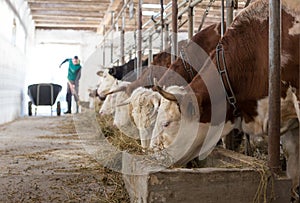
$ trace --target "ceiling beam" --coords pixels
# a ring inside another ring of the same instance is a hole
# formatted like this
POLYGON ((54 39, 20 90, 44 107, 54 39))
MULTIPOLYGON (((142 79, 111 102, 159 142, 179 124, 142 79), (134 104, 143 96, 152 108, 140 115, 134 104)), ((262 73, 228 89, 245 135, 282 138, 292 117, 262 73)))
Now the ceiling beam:
POLYGON ((97 21, 99 25, 99 21, 103 18, 97 17, 87 17, 71 16, 57 16, 53 15, 51 16, 35 16, 31 18, 35 21, 47 20, 56 21, 64 21, 62 20, 68 21, 72 20, 73 21, 97 21))
POLYGON ((95 24, 80 24, 76 23, 72 24, 56 23, 55 24, 50 22, 43 22, 41 23, 37 23, 36 26, 39 27, 59 27, 74 28, 83 28, 88 27, 97 28, 97 25, 95 24))
POLYGON ((66 10, 87 11, 100 11, 105 12, 106 9, 103 9, 110 4, 107 3, 101 4, 100 3, 96 4, 91 4, 82 2, 74 4, 67 3, 63 2, 65 3, 29 3, 29 5, 32 11, 37 10, 66 10))
POLYGON ((58 0, 25 0, 26 2, 31 3, 71 3, 75 4, 84 2, 85 3, 97 4, 98 3, 106 3, 111 1, 107 0, 62 0, 64 1, 58 0))
POLYGON ((96 32, 97 30, 97 28, 89 27, 56 27, 52 26, 48 27, 46 26, 36 26, 36 29, 49 30, 67 30, 65 29, 72 30, 80 30, 89 31, 96 32))
POLYGON ((31 12, 32 16, 71 16, 88 17, 98 17, 102 18, 103 17, 103 13, 97 12, 89 12, 79 11, 81 12, 75 11, 62 11, 54 10, 48 11, 50 10, 44 11, 36 10, 31 12))
MULTIPOLYGON (((103 31, 103 26, 108 27, 112 26, 110 25, 111 21, 111 12, 113 11, 117 11, 121 9, 119 8, 123 6, 123 0, 112 0, 112 2, 111 3, 107 9, 105 14, 100 24, 99 25, 97 32, 102 34, 104 30, 103 31)), ((116 14, 117 16, 117 13, 116 14)))

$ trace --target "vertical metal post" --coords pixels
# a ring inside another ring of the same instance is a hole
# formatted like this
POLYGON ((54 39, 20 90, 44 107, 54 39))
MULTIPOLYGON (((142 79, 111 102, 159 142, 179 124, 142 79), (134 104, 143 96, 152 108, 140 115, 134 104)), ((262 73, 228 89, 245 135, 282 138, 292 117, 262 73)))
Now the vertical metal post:
POLYGON ((149 34, 148 43, 149 43, 149 47, 148 60, 148 68, 150 66, 153 61, 152 45, 152 36, 153 35, 149 34))
POLYGON ((103 44, 103 67, 107 66, 106 65, 106 61, 105 59, 106 55, 105 57, 106 48, 106 44, 105 46, 106 41, 105 34, 105 25, 103 25, 103 37, 104 35, 103 44))
MULTIPOLYGON (((188 38, 190 39, 192 38, 194 33, 193 34, 194 30, 194 23, 193 19, 194 21, 193 16, 194 16, 193 11, 193 7, 189 6, 188 11, 188 38)), ((190 0, 189 5, 191 2, 191 0, 190 0)))
POLYGON ((225 19, 224 14, 224 0, 221 0, 221 37, 223 37, 225 31, 224 26, 224 17, 225 19))
POLYGON ((160 0, 161 11, 160 15, 161 19, 161 34, 160 38, 161 42, 160 47, 160 51, 163 51, 164 47, 164 11, 163 0, 160 0))
POLYGON ((130 48, 129 53, 129 60, 133 59, 132 58, 132 48, 130 48))
POLYGON ((225 27, 229 27, 233 20, 233 10, 234 4, 233 0, 226 0, 226 20, 227 26, 225 27))
POLYGON ((281 28, 281 16, 280 1, 269 0, 269 110, 268 133, 268 164, 270 168, 274 173, 279 172, 280 168, 280 83, 281 79, 280 68, 280 62, 281 34, 280 36, 281 28))
POLYGON ((120 50, 121 60, 121 64, 124 64, 125 62, 125 13, 127 12, 123 12, 122 15, 122 23, 120 37, 120 50))
POLYGON ((172 46, 171 63, 173 63, 176 59, 176 58, 178 51, 177 35, 178 31, 178 21, 177 23, 178 15, 178 9, 177 0, 172 0, 172 33, 173 31, 172 38, 172 46))
POLYGON ((137 78, 141 75, 142 67, 142 6, 143 0, 139 0, 138 3, 138 21, 137 38, 137 78))
POLYGON ((167 49, 169 42, 169 24, 165 24, 165 28, 164 43, 164 50, 167 49))
POLYGON ((112 28, 111 35, 111 63, 113 63, 113 49, 114 43, 113 45, 114 38, 113 40, 114 34, 114 11, 111 11, 111 30, 112 28))

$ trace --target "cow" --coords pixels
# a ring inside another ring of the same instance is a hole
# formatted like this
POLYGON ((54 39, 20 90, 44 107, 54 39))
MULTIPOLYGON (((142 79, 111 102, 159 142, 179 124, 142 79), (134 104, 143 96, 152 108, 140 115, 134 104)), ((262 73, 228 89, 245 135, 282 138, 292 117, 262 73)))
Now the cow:
MULTIPOLYGON (((119 80, 123 80, 123 77, 127 75, 129 73, 133 71, 136 66, 137 62, 137 58, 133 58, 135 59, 131 59, 126 63, 120 66, 113 66, 111 69, 110 67, 108 73, 112 76, 119 80)), ((148 66, 148 59, 142 61, 142 66, 144 67, 148 66)))
MULTIPOLYGON (((128 78, 128 74, 132 73, 137 63, 137 58, 135 58, 130 60, 126 63, 120 66, 113 66, 113 67, 109 69, 109 74, 119 80, 124 80, 132 82, 132 76, 128 78)), ((169 67, 171 63, 171 46, 166 49, 158 53, 153 55, 153 60, 151 64, 152 65, 165 67, 169 67)), ((142 61, 142 67, 147 67, 149 64, 149 58, 148 58, 142 61)), ((183 40, 178 43, 178 47, 183 47, 187 44, 187 40, 183 40)))
POLYGON ((299 126, 287 132, 281 136, 281 140, 284 154, 287 160, 287 175, 292 181, 292 188, 291 193, 292 191, 292 197, 291 201, 296 201, 297 197, 299 198, 299 184, 300 168, 294 166, 299 166, 299 126), (298 188, 298 193, 297 190, 297 186, 298 188))
MULTIPOLYGON (((121 92, 119 92, 115 94, 111 94, 107 96, 102 105, 99 111, 99 114, 102 115, 113 115, 115 112, 116 104, 116 100, 118 96, 121 92)), ((126 86, 127 86, 130 82, 115 80, 114 84, 112 86, 109 91, 112 91, 121 87, 126 86)))
MULTIPOLYGON (((268 99, 268 69, 269 65, 268 58, 269 6, 268 0, 260 0, 251 4, 239 13, 218 44, 215 51, 211 53, 210 58, 201 68, 198 75, 187 86, 172 86, 172 92, 166 91, 159 86, 154 87, 167 99, 161 102, 150 146, 153 150, 162 148, 168 150, 175 160, 174 164, 179 166, 196 157, 205 158, 215 146, 220 136, 229 132, 238 121, 243 131, 249 134, 262 133, 263 129, 267 129, 266 124, 269 116, 264 112, 268 104, 263 101, 268 99)), ((282 0, 282 24, 281 33, 282 37, 281 54, 281 119, 283 125, 290 119, 299 118, 299 72, 300 2, 292 0, 282 0)), ((197 66, 197 61, 191 61, 193 65, 197 66)), ((295 194, 292 198, 299 199, 295 194)), ((291 191, 296 191, 295 186, 291 191)))
POLYGON ((104 100, 106 96, 107 93, 108 93, 112 86, 115 82, 118 79, 116 79, 107 72, 110 70, 105 69, 102 74, 102 79, 101 83, 98 88, 97 90, 97 94, 101 100, 104 100), (103 96, 104 94, 105 96, 103 96))
MULTIPOLYGON (((191 81, 190 75, 186 73, 186 68, 182 60, 179 56, 174 63, 170 65, 168 69, 160 66, 156 66, 152 65, 148 69, 144 70, 140 78, 132 83, 126 87, 125 92, 131 97, 125 101, 131 106, 132 111, 130 118, 126 118, 123 122, 124 122, 133 117, 135 124, 139 130, 141 139, 142 147, 147 148, 149 147, 149 137, 151 137, 153 126, 157 113, 157 108, 152 109, 154 100, 158 106, 160 98, 157 94, 145 89, 142 91, 143 88, 140 88, 136 93, 135 91, 138 87, 149 87, 153 85, 153 78, 159 79, 163 76, 165 81, 170 83, 179 84, 182 78, 186 82, 184 83, 191 81), (152 110, 156 110, 151 114, 146 114, 146 113, 139 115, 134 112, 152 112, 152 110), (182 77, 179 80, 173 80, 174 73, 182 77), (146 95, 151 95, 147 99, 146 95)), ((219 22, 210 26, 193 36, 191 40, 187 43, 186 41, 181 41, 180 45, 182 49, 185 49, 185 54, 192 53, 192 49, 196 44, 204 48, 201 50, 203 54, 202 60, 208 57, 208 53, 212 51, 217 44, 220 38, 220 32, 221 26, 219 22)), ((126 112, 119 111, 115 115, 115 121, 122 122, 121 118, 125 118, 124 116, 119 116, 118 113, 121 113, 123 115, 130 115, 130 113, 126 112)), ((163 52, 162 52, 156 56, 163 56, 163 52)), ((193 69, 195 76, 197 71, 193 69)))
MULTIPOLYGON (((162 77, 158 83, 163 86, 178 85, 185 85, 191 82, 198 73, 199 69, 209 56, 210 52, 214 50, 221 37, 221 23, 214 23, 202 30, 196 34, 188 41, 186 45, 181 47, 179 50, 180 54, 174 63, 172 63, 166 73, 162 77), (195 68, 190 64, 190 60, 199 62, 195 68)), ((158 80, 160 78, 155 78, 158 80)))
MULTIPOLYGON (((127 100, 123 101, 121 105, 129 105, 129 109, 132 109, 129 113, 132 120, 139 131, 139 136, 141 141, 141 145, 144 149, 149 148, 150 144, 151 137, 155 122, 158 108, 160 104, 160 100, 161 98, 160 94, 151 90, 147 88, 141 87, 139 87, 133 91, 131 95, 127 100)), ((117 115, 116 118, 118 117, 117 115)))
MULTIPOLYGON (((164 50, 153 56, 153 60, 152 65, 165 67, 168 68, 170 67, 171 63, 171 47, 169 47, 164 50)), ((188 40, 182 40, 178 42, 178 48, 180 49, 186 46, 188 42, 188 40)))

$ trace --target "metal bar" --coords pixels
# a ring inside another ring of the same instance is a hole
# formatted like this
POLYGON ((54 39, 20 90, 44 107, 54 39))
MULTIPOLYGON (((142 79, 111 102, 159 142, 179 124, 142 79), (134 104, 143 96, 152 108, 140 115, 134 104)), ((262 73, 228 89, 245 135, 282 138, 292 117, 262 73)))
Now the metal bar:
POLYGON ((168 46, 169 42, 169 24, 165 24, 165 28, 164 43, 164 48, 165 50, 168 46))
POLYGON ((122 20, 122 26, 120 36, 120 50, 121 60, 121 64, 124 64, 125 62, 125 13, 123 13, 122 20))
POLYGON ((52 106, 54 102, 53 101, 54 97, 53 99, 54 95, 53 90, 53 84, 50 84, 51 92, 51 117, 52 115, 52 106))
POLYGON ((221 37, 223 37, 225 31, 224 26, 224 0, 221 0, 221 37))
POLYGON ((164 15, 163 17, 164 11, 163 4, 163 0, 160 0, 161 8, 161 13, 160 17, 161 15, 161 21, 160 19, 161 23, 161 31, 160 35, 161 33, 161 38, 160 51, 163 51, 164 45, 164 15))
MULTIPOLYGON (((123 13, 124 11, 126 12, 127 5, 129 4, 129 1, 126 1, 125 3, 118 14, 116 18, 114 18, 114 23, 111 24, 113 25, 106 33, 105 30, 105 25, 103 25, 103 32, 107 34, 103 34, 104 36, 104 38, 108 36, 110 33, 111 32, 114 30, 113 27, 115 23, 116 23, 123 13)), ((104 43, 103 39, 98 45, 99 46, 101 46, 102 43, 104 43)))
MULTIPOLYGON (((188 1, 186 0, 185 0, 178 5, 178 9, 186 5, 188 1)), ((147 31, 151 30, 156 27, 156 25, 160 23, 161 21, 160 20, 158 21, 151 27, 146 30, 147 31)), ((164 18, 166 20, 172 15, 172 12, 168 13, 167 13, 164 18)), ((170 24, 171 22, 172 21, 165 21, 165 24, 170 24)))
POLYGON ((139 0, 138 3, 138 21, 137 38, 137 70, 137 78, 141 75, 142 67, 142 6, 143 0, 139 0))
POLYGON ((281 25, 280 18, 281 20, 280 9, 280 1, 269 0, 269 47, 269 110, 268 133, 268 164, 272 172, 276 173, 280 171, 280 80, 281 76, 280 71, 280 36, 281 38, 280 31, 281 25))
MULTIPOLYGON (((154 21, 152 19, 156 19, 157 18, 161 16, 161 13, 159 13, 157 14, 151 17, 153 18, 151 19, 149 20, 141 27, 144 28, 148 25, 154 21)), ((170 2, 165 6, 164 10, 166 10, 171 7, 172 3, 173 2, 170 2)))
POLYGON ((173 31, 172 40, 172 46, 171 63, 173 63, 176 59, 176 58, 178 50, 177 36, 178 28, 177 22, 178 16, 178 9, 177 0, 172 0, 172 33, 173 31))
MULTIPOLYGON (((113 50, 114 42, 113 44, 114 38, 113 40, 114 34, 114 32, 111 32, 111 51, 110 49, 111 53, 111 63, 113 63, 113 50)), ((111 30, 114 31, 114 11, 111 11, 111 22, 112 22, 111 26, 111 30)))
POLYGON ((152 45, 152 35, 149 35, 148 41, 149 45, 148 61, 148 68, 150 66, 153 61, 152 45))
POLYGON ((103 47, 103 67, 107 66, 106 65, 106 60, 105 56, 106 58, 105 54, 106 50, 105 43, 106 39, 105 38, 105 25, 103 25, 103 34, 104 36, 103 41, 103 45, 102 43, 103 47))
POLYGON ((226 20, 227 26, 225 27, 229 27, 233 20, 233 10, 234 4, 233 0, 226 0, 226 20))
POLYGON ((188 37, 190 40, 193 36, 194 28, 194 22, 193 15, 194 17, 193 11, 193 7, 190 6, 191 2, 191 0, 190 0, 188 12, 188 37))
POLYGON ((181 11, 180 13, 179 11, 178 17, 181 17, 184 13, 188 12, 189 8, 193 8, 194 7, 198 4, 202 2, 204 0, 196 0, 192 2, 186 7, 182 10, 181 11))

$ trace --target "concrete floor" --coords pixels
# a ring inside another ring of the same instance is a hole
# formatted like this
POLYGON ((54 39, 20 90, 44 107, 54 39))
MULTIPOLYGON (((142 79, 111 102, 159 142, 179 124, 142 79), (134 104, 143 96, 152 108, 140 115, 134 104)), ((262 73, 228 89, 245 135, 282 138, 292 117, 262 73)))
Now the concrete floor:
POLYGON ((0 202, 85 202, 113 202, 116 200, 119 202, 128 202, 126 192, 119 188, 123 184, 120 175, 117 173, 106 169, 89 154, 82 145, 75 128, 72 114, 71 115, 56 117, 58 116, 49 117, 42 116, 32 117, 25 117, 9 123, 0 126, 0 202))

